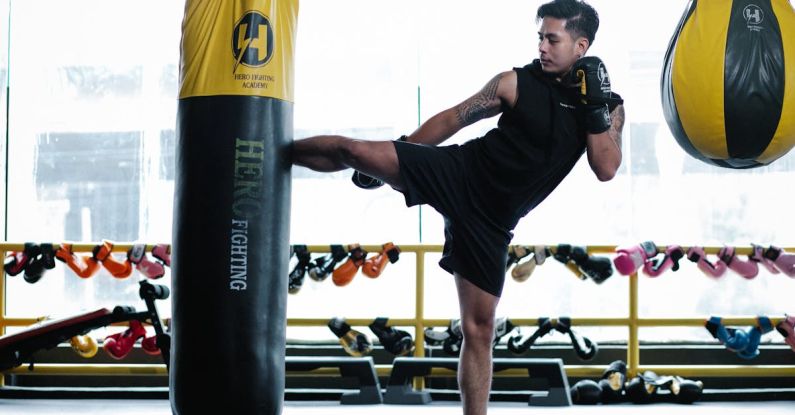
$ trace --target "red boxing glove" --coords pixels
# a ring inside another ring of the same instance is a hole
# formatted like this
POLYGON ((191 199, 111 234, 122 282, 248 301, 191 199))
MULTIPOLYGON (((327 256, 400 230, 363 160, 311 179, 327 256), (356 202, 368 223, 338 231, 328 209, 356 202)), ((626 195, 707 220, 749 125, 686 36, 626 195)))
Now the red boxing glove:
POLYGON ((653 242, 649 241, 634 246, 628 247, 620 247, 616 249, 617 255, 613 260, 616 270, 621 274, 627 276, 634 274, 652 258, 657 255, 657 247, 653 242))
POLYGON ((150 355, 160 355, 161 351, 157 344, 157 335, 146 337, 141 341, 142 350, 146 353, 150 355))
POLYGON ((736 251, 734 247, 725 246, 719 250, 718 256, 729 268, 744 278, 749 279, 755 278, 758 274, 758 268, 757 263, 750 260, 745 262, 736 255, 736 251))
POLYGON ((693 246, 687 251, 687 256, 690 261, 697 263, 697 266, 704 274, 713 278, 719 278, 723 276, 728 268, 726 264, 719 260, 714 263, 714 264, 709 261, 703 248, 697 246, 693 246))
POLYGON ((157 279, 162 278, 165 274, 165 268, 163 264, 159 262, 151 261, 146 253, 146 244, 135 244, 128 252, 128 259, 136 268, 141 274, 150 279, 157 279))
POLYGON ((123 332, 117 333, 106 337, 104 342, 103 347, 110 356, 115 359, 122 359, 127 356, 132 349, 136 341, 140 338, 146 336, 146 331, 141 322, 137 320, 129 320, 129 328, 123 332))

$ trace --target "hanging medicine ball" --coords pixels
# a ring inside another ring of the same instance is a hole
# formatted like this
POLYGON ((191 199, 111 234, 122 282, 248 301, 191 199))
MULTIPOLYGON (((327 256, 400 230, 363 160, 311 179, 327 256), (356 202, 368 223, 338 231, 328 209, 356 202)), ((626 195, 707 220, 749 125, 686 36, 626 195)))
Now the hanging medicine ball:
POLYGON ((712 165, 738 169, 751 168, 766 165, 786 154, 795 144, 795 11, 788 0, 691 0, 670 42, 665 56, 661 84, 662 102, 666 121, 679 145, 693 157, 712 165))

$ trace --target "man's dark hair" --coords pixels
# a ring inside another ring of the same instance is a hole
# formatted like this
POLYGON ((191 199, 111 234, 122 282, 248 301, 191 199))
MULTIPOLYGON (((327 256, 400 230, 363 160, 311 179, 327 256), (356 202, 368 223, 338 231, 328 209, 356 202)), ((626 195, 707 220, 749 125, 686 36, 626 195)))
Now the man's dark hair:
POLYGON ((584 37, 589 40, 589 45, 593 44, 596 32, 599 26, 599 19, 598 14, 593 7, 581 0, 554 0, 540 6, 537 12, 536 20, 538 21, 546 17, 551 17, 566 20, 566 30, 571 34, 573 38, 584 37))

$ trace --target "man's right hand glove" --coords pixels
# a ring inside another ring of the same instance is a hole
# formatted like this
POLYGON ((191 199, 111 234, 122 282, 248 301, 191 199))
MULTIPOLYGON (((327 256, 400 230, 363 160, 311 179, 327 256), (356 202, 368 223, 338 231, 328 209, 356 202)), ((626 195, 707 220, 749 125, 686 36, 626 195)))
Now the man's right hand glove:
POLYGON ((612 93, 609 75, 603 62, 600 58, 593 56, 586 56, 575 62, 572 71, 574 78, 580 82, 578 107, 584 110, 586 127, 589 133, 598 134, 607 131, 611 125, 608 103, 619 103, 623 102, 612 93))

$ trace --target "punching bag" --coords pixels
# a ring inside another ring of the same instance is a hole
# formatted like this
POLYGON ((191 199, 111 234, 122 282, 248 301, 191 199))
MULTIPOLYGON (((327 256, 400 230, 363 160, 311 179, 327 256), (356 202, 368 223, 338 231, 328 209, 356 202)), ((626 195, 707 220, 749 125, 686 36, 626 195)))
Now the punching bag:
POLYGON ((787 153, 795 144, 795 11, 788 0, 691 0, 672 38, 665 56, 661 87, 664 115, 671 132, 681 147, 692 156, 708 164, 731 168, 749 168, 767 165, 787 153))
POLYGON ((284 365, 290 205, 294 36, 298 9, 298 0, 186 0, 182 33, 177 127, 176 168, 172 255, 172 347, 169 384, 172 412, 178 414, 220 413, 227 414, 281 414, 285 380, 284 365))

